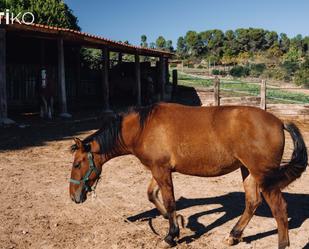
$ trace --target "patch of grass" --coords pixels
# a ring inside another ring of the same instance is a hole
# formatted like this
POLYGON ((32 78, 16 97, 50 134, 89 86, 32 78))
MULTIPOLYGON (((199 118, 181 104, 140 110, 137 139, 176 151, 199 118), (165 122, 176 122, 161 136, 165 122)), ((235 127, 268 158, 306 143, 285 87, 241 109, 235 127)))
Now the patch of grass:
MULTIPOLYGON (((242 93, 251 95, 256 96, 260 96, 260 88, 259 84, 253 84, 248 82, 244 82, 239 80, 221 80, 220 86, 222 91, 231 93, 231 97, 236 95, 233 93, 238 93, 242 96, 242 93)), ((309 103, 309 95, 300 93, 295 93, 284 90, 271 88, 267 90, 267 98, 276 101, 286 103, 302 103, 306 104, 309 103)), ((180 85, 183 85, 195 87, 199 86, 202 87, 208 87, 208 88, 213 86, 213 81, 210 79, 205 79, 197 77, 193 77, 185 74, 179 73, 178 81, 180 85)))
POLYGON ((208 79, 205 79, 193 77, 187 75, 181 74, 179 74, 178 78, 178 82, 180 85, 191 86, 196 86, 209 87, 213 85, 212 80, 208 79))

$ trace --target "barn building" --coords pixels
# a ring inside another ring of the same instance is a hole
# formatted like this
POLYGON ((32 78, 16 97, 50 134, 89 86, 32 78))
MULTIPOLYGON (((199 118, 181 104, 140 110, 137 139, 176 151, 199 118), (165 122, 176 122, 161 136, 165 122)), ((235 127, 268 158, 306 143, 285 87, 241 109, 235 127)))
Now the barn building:
POLYGON ((50 81, 54 82, 55 94, 55 105, 61 117, 69 117, 71 110, 92 105, 100 106, 103 111, 109 111, 119 103, 127 105, 138 105, 149 104, 149 99, 156 101, 164 100, 166 88, 168 90, 168 60, 174 55, 169 52, 134 46, 78 31, 68 29, 36 24, 29 25, 16 23, 8 25, 1 21, 0 30, 0 123, 10 123, 10 113, 19 110, 38 110, 38 104, 39 98, 37 92, 38 77, 42 68, 46 69, 50 81), (80 50, 85 47, 90 48, 100 49, 102 53, 99 67, 95 70, 85 69, 81 63, 80 50), (132 56, 131 62, 127 62, 123 59, 128 55, 132 56), (153 91, 147 91, 149 80, 152 85, 153 91), (144 59, 145 58, 152 58, 152 63, 144 59))

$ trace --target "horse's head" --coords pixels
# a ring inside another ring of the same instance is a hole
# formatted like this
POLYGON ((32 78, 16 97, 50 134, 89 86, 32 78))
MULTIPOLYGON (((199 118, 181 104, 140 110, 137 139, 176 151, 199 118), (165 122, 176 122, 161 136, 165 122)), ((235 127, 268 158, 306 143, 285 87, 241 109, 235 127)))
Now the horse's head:
POLYGON ((71 199, 76 203, 80 203, 84 202, 87 198, 87 193, 92 191, 93 184, 96 184, 99 179, 102 168, 103 161, 101 155, 93 152, 96 149, 92 148, 96 145, 90 144, 84 144, 79 138, 74 138, 75 144, 71 146, 71 151, 75 153, 74 155, 74 159, 72 167, 71 175, 70 184, 69 190, 71 199))

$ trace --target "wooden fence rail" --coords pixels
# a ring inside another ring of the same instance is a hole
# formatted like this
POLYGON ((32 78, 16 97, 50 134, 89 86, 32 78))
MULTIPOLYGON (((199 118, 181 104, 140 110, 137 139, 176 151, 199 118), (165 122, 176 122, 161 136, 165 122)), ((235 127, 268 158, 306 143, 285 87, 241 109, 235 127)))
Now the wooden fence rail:
MULTIPOLYGON (((259 99, 260 105, 259 103, 260 108, 266 110, 268 105, 267 100, 274 100, 283 102, 285 104, 289 103, 296 104, 302 104, 306 105, 306 101, 304 101, 293 99, 287 99, 273 96, 269 96, 271 91, 272 92, 278 90, 282 90, 286 92, 288 90, 299 90, 302 88, 298 88, 276 87, 267 87, 267 83, 265 79, 261 80, 259 84, 259 92, 254 91, 252 92, 245 90, 234 88, 230 89, 221 87, 221 83, 222 84, 230 84, 226 82, 222 83, 217 77, 211 81, 213 81, 213 88, 214 100, 213 105, 220 105, 220 99, 222 98, 220 94, 220 90, 226 92, 231 92, 244 94, 245 93, 252 96, 252 95, 259 99), (269 91, 268 93, 267 95, 267 91, 269 91)), ((237 83, 230 83, 233 84, 245 84, 241 82, 239 82, 241 83, 235 82, 237 83)), ((291 92, 291 94, 296 94, 292 92, 291 92)))

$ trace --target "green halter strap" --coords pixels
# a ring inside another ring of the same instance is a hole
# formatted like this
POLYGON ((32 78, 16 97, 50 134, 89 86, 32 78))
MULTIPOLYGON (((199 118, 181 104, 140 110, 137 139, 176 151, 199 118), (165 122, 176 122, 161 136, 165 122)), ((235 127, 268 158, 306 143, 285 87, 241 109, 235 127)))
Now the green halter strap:
POLYGON ((87 156, 89 164, 89 168, 84 177, 80 180, 78 180, 70 178, 70 180, 69 181, 74 184, 78 185, 82 183, 83 183, 86 190, 90 192, 92 189, 88 184, 88 182, 89 178, 93 171, 94 171, 96 175, 96 179, 94 180, 98 180, 100 177, 100 173, 96 166, 95 165, 93 158, 93 156, 91 152, 88 152, 87 156))

